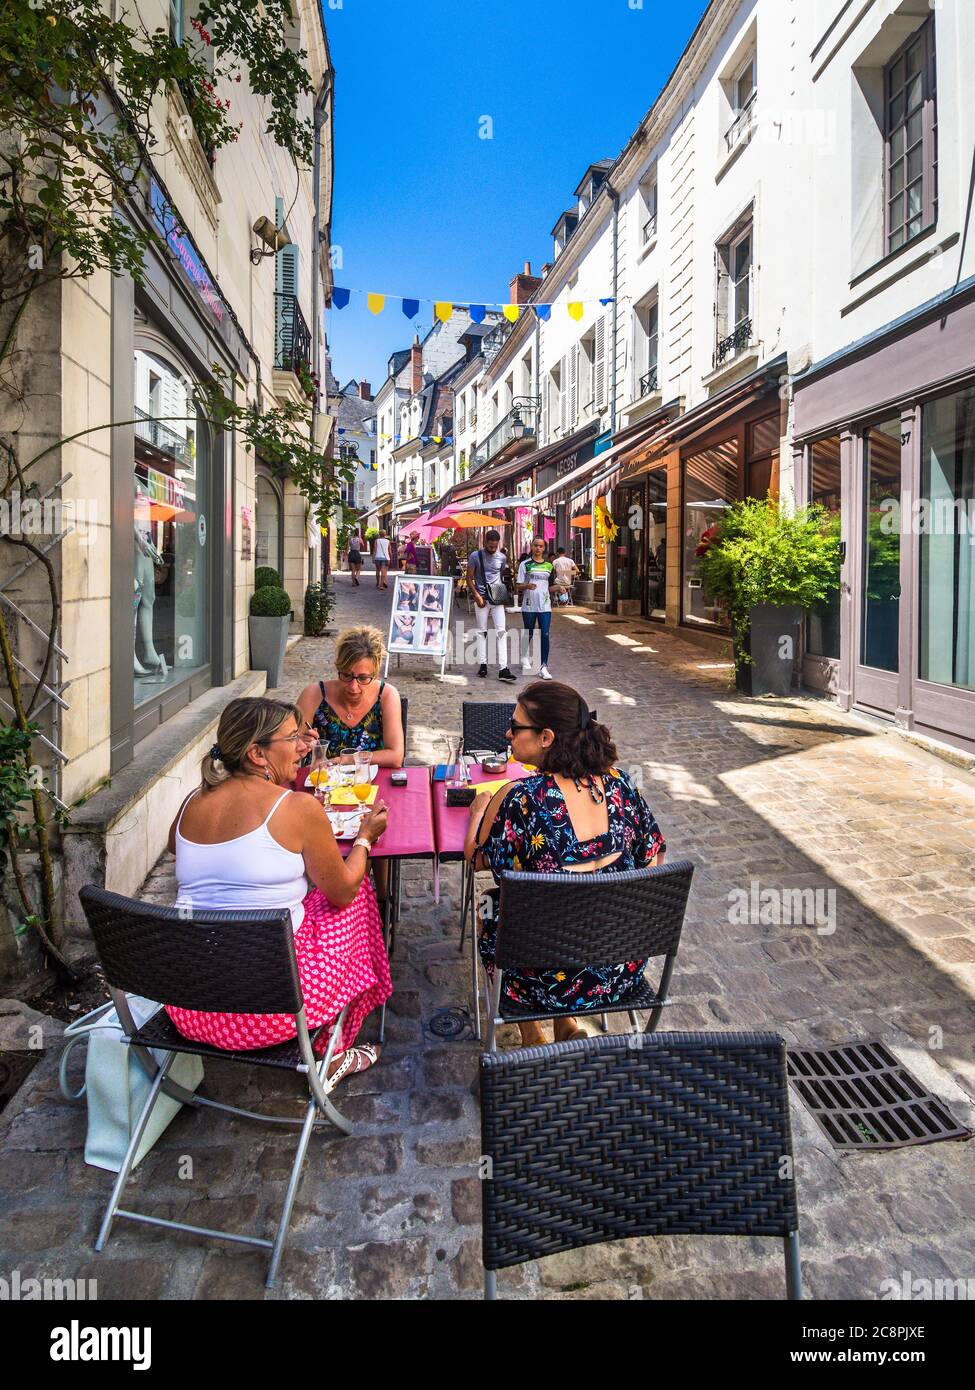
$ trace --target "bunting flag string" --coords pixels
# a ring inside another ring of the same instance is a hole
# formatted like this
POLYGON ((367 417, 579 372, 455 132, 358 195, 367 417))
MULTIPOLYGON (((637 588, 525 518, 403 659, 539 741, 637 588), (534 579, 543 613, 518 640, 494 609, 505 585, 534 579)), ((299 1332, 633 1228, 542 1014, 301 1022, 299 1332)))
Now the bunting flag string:
MULTIPOLYGON (((531 310, 539 321, 549 321, 553 307, 562 307, 550 302, 543 303, 518 304, 502 301, 486 301, 482 303, 466 303, 421 297, 404 297, 346 287, 334 286, 332 292, 332 307, 340 311, 349 305, 352 295, 365 295, 368 311, 374 315, 382 314, 388 302, 399 299, 403 314, 409 319, 416 318, 422 303, 433 304, 434 316, 441 322, 448 322, 455 311, 468 314, 474 323, 481 325, 489 311, 500 310, 504 318, 511 323, 517 322, 524 312, 531 310)), ((566 302, 564 306, 572 320, 579 321, 583 318, 586 305, 597 303, 604 307, 614 303, 614 296, 603 296, 592 299, 576 299, 566 302)))

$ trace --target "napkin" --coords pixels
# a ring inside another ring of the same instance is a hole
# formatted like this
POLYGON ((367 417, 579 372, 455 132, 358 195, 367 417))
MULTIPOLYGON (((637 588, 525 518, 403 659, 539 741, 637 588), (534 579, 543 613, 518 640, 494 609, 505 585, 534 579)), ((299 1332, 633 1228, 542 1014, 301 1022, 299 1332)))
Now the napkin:
POLYGON ((350 788, 336 788, 331 791, 331 806, 351 806, 370 805, 375 802, 378 790, 377 785, 372 783, 365 801, 361 803, 350 788))
POLYGON ((485 793, 492 795, 501 788, 510 784, 513 779, 504 777, 488 781, 484 781, 473 784, 476 794, 479 795, 485 793))

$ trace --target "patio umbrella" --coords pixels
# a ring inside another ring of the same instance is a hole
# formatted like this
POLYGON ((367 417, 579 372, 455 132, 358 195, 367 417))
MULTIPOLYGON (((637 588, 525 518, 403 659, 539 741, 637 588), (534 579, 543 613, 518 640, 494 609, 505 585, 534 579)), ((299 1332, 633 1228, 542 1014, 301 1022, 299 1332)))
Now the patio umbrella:
POLYGON ((422 527, 426 525, 430 518, 430 512, 423 512, 413 519, 405 522, 400 526, 397 532, 397 536, 408 538, 413 531, 421 531, 422 527))
POLYGON ((447 510, 430 519, 431 523, 444 529, 449 528, 456 530, 484 528, 499 528, 508 524, 505 519, 473 511, 461 511, 451 512, 447 510))
POLYGON ((591 527, 592 523, 592 514, 587 514, 572 518, 570 525, 576 527, 591 527))

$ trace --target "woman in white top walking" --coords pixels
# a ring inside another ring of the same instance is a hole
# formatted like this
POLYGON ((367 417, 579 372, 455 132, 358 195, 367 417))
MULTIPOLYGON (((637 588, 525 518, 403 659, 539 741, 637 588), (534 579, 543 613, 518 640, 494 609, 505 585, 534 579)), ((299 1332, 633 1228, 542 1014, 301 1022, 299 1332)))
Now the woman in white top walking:
POLYGON ((384 589, 388 587, 387 581, 390 558, 390 543, 385 530, 380 530, 373 543, 373 552, 376 575, 376 587, 384 589))
MULTIPOLYGON (((176 857, 177 906, 228 910, 287 907, 294 923, 296 956, 309 1029, 323 1029, 315 1050, 324 1052, 330 1027, 347 1006, 342 1036, 332 1064, 329 1089, 345 1075, 365 1069, 378 1059, 378 1048, 352 1045, 365 1016, 390 997, 391 985, 379 913, 366 871, 371 847, 386 828, 387 808, 379 801, 363 819, 352 851, 343 861, 325 810, 313 796, 288 790, 315 735, 309 735, 299 710, 286 703, 265 698, 233 700, 221 716, 216 743, 202 762, 202 786, 185 801, 171 828, 169 845, 176 857)), ((292 1015, 222 1014, 169 1007, 167 1011, 181 1034, 231 1051, 269 1047, 296 1036, 292 1015)))

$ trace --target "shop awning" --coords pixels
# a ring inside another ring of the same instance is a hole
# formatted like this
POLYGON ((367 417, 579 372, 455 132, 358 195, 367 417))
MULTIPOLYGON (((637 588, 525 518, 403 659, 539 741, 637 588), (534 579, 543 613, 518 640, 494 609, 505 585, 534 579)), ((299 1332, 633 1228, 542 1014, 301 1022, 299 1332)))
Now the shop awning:
POLYGON ((571 494, 570 502, 574 505, 581 507, 610 491, 620 480, 626 469, 631 466, 633 452, 639 449, 643 453, 652 449, 657 436, 666 429, 666 422, 672 418, 678 409, 678 401, 672 401, 619 434, 611 447, 599 455, 595 461, 598 469, 586 483, 571 494))
MULTIPOLYGON (((495 467, 485 467, 476 476, 476 486, 482 490, 520 476, 530 476, 533 470, 542 464, 551 462, 560 456, 570 454, 596 437, 599 431, 598 421, 593 421, 565 438, 555 441, 531 452, 522 454, 495 467)), ((565 480, 560 480, 559 487, 563 486, 565 480)), ((595 461, 590 460, 588 467, 595 461)))

